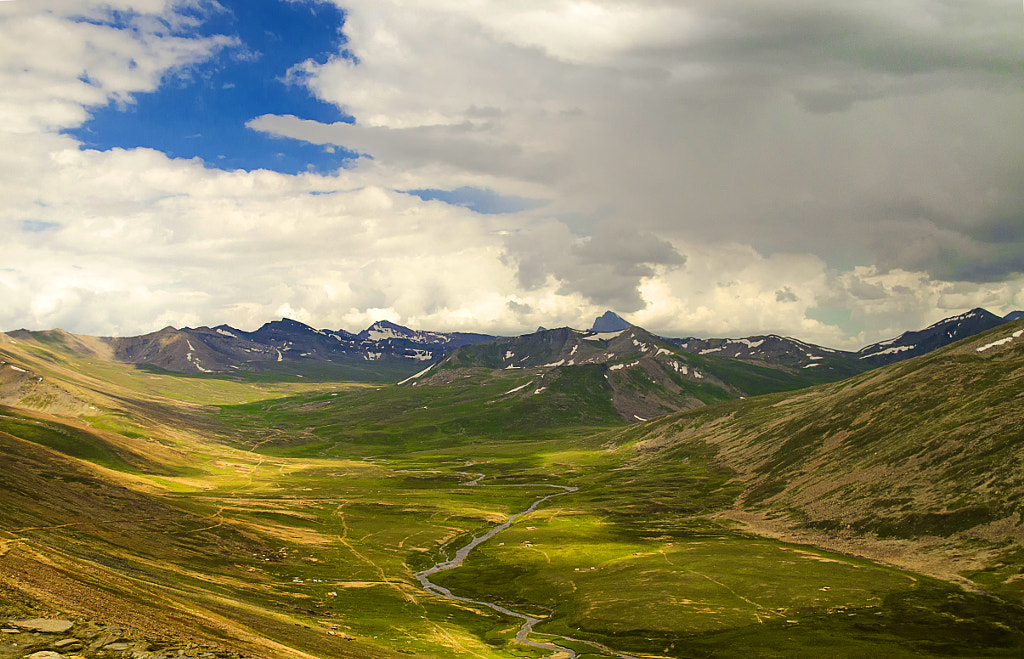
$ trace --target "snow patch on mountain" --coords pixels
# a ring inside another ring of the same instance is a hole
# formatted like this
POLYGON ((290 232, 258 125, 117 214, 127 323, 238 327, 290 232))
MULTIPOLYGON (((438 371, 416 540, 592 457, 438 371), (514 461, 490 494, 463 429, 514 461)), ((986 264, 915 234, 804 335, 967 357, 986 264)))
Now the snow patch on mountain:
POLYGON ((1014 339, 1019 338, 1024 334, 1024 330, 1018 330, 1011 335, 995 341, 981 347, 977 348, 977 352, 983 352, 992 348, 1012 342, 1014 339))
POLYGON ((585 340, 592 341, 606 341, 617 337, 627 330, 617 330, 619 331, 605 332, 600 332, 581 337, 585 340))
POLYGON ((397 385, 401 385, 406 383, 420 378, 423 376, 433 368, 433 364, 425 369, 397 383, 397 385))
POLYGON ((912 345, 910 346, 897 346, 889 348, 876 352, 867 354, 858 358, 861 359, 865 359, 882 355, 891 354, 896 354, 901 352, 913 350, 917 346, 912 345))
POLYGON ((515 393, 524 389, 529 386, 533 384, 533 381, 531 381, 518 387, 512 389, 506 392, 502 395, 507 395, 515 393))

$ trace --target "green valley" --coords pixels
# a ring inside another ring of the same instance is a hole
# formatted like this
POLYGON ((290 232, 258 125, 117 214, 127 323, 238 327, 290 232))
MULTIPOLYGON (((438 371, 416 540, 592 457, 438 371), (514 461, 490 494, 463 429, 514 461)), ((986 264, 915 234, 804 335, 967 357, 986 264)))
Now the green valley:
MULTIPOLYGON (((0 344, 3 407, 0 411, 0 618, 56 617, 117 624, 149 646, 148 656, 171 656, 186 638, 213 654, 271 657, 817 657, 1020 656, 1024 649, 1024 536, 1021 525, 1024 341, 1018 321, 915 359, 812 388, 721 402, 628 426, 608 395, 608 364, 540 371, 461 364, 400 386, 371 382, 178 374, 116 362, 67 343, 22 338, 0 344), (550 499, 471 552, 460 565, 430 578, 461 600, 424 590, 414 573, 452 558, 460 547, 556 490, 552 485, 579 488, 550 499), (488 605, 537 618, 526 645, 516 638, 523 622, 488 605)), ((713 373, 714 360, 691 360, 713 373)))

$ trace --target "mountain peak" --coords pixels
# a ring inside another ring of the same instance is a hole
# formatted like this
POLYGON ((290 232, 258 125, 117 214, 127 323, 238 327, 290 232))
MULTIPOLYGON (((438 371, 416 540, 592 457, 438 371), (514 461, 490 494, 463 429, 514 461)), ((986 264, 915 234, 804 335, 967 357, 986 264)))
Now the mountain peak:
POLYGON ((611 332, 624 330, 634 326, 633 325, 613 312, 609 310, 602 315, 596 318, 590 331, 597 332, 611 332))
POLYGON ((362 338, 376 341, 380 340, 397 339, 412 339, 418 336, 419 333, 401 325, 385 320, 378 320, 365 330, 358 335, 362 338))

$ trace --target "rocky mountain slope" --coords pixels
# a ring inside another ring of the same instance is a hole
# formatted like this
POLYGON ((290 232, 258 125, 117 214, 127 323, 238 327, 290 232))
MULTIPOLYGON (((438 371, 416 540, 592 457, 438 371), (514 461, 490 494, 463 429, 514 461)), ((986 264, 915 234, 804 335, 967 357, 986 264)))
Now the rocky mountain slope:
POLYGON ((610 310, 595 319, 590 331, 595 332, 612 332, 624 330, 633 326, 633 325, 610 310))
POLYGON ((593 389, 595 396, 612 401, 621 418, 633 422, 644 421, 675 411, 695 408, 710 403, 796 389, 821 383, 838 381, 883 365, 922 354, 1003 324, 1004 320, 984 310, 978 309, 854 352, 836 350, 773 334, 737 339, 662 338, 633 325, 610 311, 594 320, 594 328, 617 328, 609 331, 584 331, 562 328, 467 345, 450 354, 437 364, 402 382, 414 386, 449 383, 453 377, 472 377, 471 370, 510 371, 525 369, 534 374, 530 384, 511 391, 521 398, 541 395, 570 369, 592 369, 605 381, 593 389))

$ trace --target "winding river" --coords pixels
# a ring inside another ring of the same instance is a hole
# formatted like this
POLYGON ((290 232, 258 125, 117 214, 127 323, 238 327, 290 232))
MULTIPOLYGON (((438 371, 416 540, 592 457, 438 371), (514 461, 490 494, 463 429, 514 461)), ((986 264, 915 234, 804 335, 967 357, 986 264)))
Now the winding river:
MULTIPOLYGON (((459 567, 475 548, 508 528, 518 519, 536 510, 539 505, 550 499, 577 491, 578 487, 552 484, 518 484, 516 485, 489 485, 484 487, 550 487, 562 490, 535 500, 528 508, 512 515, 504 522, 479 536, 475 536, 464 546, 457 550, 453 558, 439 562, 427 569, 414 574, 424 590, 429 593, 457 601, 484 606, 510 617, 521 619, 523 623, 516 635, 516 640, 529 646, 558 653, 567 659, 575 658, 577 653, 570 648, 551 643, 533 641, 528 638, 533 631, 533 626, 542 619, 514 611, 495 603, 463 597, 453 594, 450 590, 431 581, 432 575, 459 567)), ((629 655, 620 653, 597 643, 560 636, 564 640, 579 643, 584 643, 600 650, 627 659, 638 659, 629 655)), ((485 474, 467 474, 463 475, 477 475, 475 480, 462 484, 477 486, 485 478, 485 474)))

